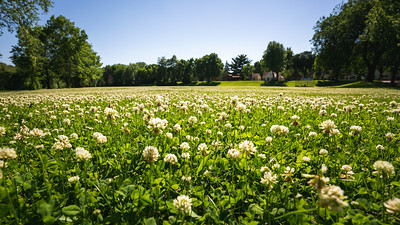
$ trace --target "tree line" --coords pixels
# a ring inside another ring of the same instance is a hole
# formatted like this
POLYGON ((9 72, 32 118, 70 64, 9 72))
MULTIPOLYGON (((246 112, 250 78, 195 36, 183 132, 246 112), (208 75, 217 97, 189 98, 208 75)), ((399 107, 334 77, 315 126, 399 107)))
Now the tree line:
POLYGON ((170 58, 160 57, 155 65, 140 62, 127 65, 119 64, 102 66, 100 58, 88 42, 88 37, 84 30, 76 27, 74 23, 63 16, 52 16, 43 27, 37 25, 39 11, 47 12, 54 3, 50 0, 42 0, 20 1, 6 0, 0 2, 0 36, 5 28, 11 32, 15 31, 19 43, 13 47, 11 59, 16 68, 0 67, 0 89, 29 89, 94 86, 149 85, 175 85, 179 83, 187 85, 195 81, 208 81, 228 79, 232 75, 243 80, 251 79, 251 74, 271 71, 283 75, 287 80, 304 78, 324 78, 338 80, 349 74, 356 74, 358 79, 374 80, 375 71, 390 71, 393 84, 399 69, 400 59, 400 4, 395 0, 350 0, 337 6, 328 17, 322 17, 316 24, 314 28, 315 33, 311 41, 314 47, 312 51, 306 51, 295 55, 292 50, 275 41, 269 43, 261 59, 253 63, 245 54, 240 54, 224 65, 216 53, 212 53, 197 59, 179 59, 175 56, 170 58))

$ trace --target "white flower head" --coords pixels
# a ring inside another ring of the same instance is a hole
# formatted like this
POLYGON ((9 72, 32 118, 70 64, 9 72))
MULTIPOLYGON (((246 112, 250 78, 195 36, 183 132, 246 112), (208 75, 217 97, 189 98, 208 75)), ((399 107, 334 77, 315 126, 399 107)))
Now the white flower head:
POLYGON ((173 203, 174 207, 178 210, 179 213, 190 213, 192 205, 192 200, 189 196, 183 195, 181 195, 174 199, 173 203))
POLYGON ((178 160, 175 154, 167 154, 164 159, 165 162, 168 162, 172 164, 176 164, 178 161, 178 160))
POLYGON ((256 148, 252 142, 247 140, 242 141, 239 145, 239 150, 241 153, 245 153, 247 155, 252 155, 257 151, 256 148))
POLYGON ((394 198, 389 200, 384 203, 385 208, 386 206, 386 211, 390 213, 400 213, 400 199, 395 197, 394 198))
POLYGON ((75 151, 76 153, 77 162, 78 161, 86 161, 92 158, 92 156, 90 152, 81 147, 77 147, 75 151))
POLYGON ((157 161, 157 160, 159 156, 159 152, 157 148, 153 146, 147 146, 143 151, 143 156, 147 162, 153 162, 157 161))

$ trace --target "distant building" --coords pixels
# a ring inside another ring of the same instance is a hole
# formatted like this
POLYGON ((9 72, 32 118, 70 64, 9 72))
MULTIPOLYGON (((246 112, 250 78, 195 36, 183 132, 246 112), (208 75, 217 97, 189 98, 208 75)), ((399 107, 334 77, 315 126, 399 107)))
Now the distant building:
POLYGON ((254 73, 253 75, 252 73, 251 80, 260 81, 261 81, 261 75, 258 73, 254 73))
POLYGON ((241 80, 241 76, 237 75, 229 74, 227 76, 223 77, 223 80, 230 81, 234 81, 241 80))
POLYGON ((270 71, 268 72, 264 72, 262 76, 262 80, 267 81, 276 80, 281 81, 285 81, 285 78, 281 75, 278 76, 277 73, 270 71))

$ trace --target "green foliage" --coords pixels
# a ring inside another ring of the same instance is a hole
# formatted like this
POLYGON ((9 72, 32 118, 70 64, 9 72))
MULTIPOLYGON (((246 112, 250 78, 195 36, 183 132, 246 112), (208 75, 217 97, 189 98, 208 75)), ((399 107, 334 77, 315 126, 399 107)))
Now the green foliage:
POLYGON ((239 75, 243 79, 247 78, 247 77, 249 73, 248 69, 250 66, 251 60, 248 59, 247 55, 243 54, 242 54, 240 55, 239 55, 234 58, 232 58, 232 63, 229 64, 229 70, 235 75, 239 75))
POLYGON ((322 70, 326 73, 331 69, 333 72, 333 79, 338 80, 342 72, 352 70, 357 74, 361 74, 365 71, 359 68, 365 68, 367 71, 366 81, 372 82, 374 78, 374 73, 378 66, 392 68, 391 72, 393 81, 398 70, 399 60, 397 60, 399 56, 399 46, 394 43, 399 43, 400 33, 398 22, 400 15, 399 5, 397 1, 387 0, 351 0, 338 6, 330 16, 319 20, 314 28, 315 32, 312 40, 317 54, 315 67, 322 70), (362 61, 362 66, 359 62, 362 61))
POLYGON ((267 48, 264 52, 263 58, 265 69, 265 70, 269 70, 277 73, 278 74, 283 70, 285 61, 285 51, 284 46, 280 43, 273 41, 268 43, 268 47, 267 48))
POLYGON ((196 60, 195 63, 195 70, 197 77, 198 75, 199 80, 205 80, 208 82, 215 79, 216 78, 222 73, 223 65, 222 61, 221 60, 216 53, 212 53, 211 54, 203 56, 203 57, 196 60))
POLYGON ((400 98, 397 90, 381 89, 353 89, 269 87, 124 87, 51 90, 0 93, 0 161, 0 214, 1 224, 259 224, 399 224, 397 213, 390 213, 386 204, 388 200, 399 197, 400 189, 398 170, 400 165, 399 138, 400 125, 397 121, 400 98), (322 181, 321 177, 310 178, 313 174, 325 177, 323 185, 333 185, 344 192, 330 190, 328 201, 343 200, 339 211, 334 208, 335 204, 321 204, 323 192, 315 184, 322 181), (378 160, 389 161, 395 173, 381 176, 376 173, 378 160), (321 123, 332 120, 340 133, 326 133, 321 123), (158 152, 150 162, 144 150, 149 146, 157 147, 158 152), (288 128, 287 132, 277 133, 272 125, 280 125, 288 128), (177 204, 178 196, 188 196, 190 201, 177 204), (167 153, 176 155, 176 164, 166 159, 167 153), (352 125, 360 126, 361 130, 356 134, 352 134, 352 125), (156 118, 165 119, 167 124, 155 124, 156 118), (229 152, 235 148, 239 153, 236 159, 229 152), (97 131, 105 136, 107 141, 100 141, 97 131), (6 148, 15 149, 16 158, 11 153, 6 148), (202 142, 207 146, 206 152, 200 147, 202 142), (324 173, 321 169, 322 164, 329 168, 324 173), (182 210, 183 206, 190 207, 188 211, 182 210), (156 133, 154 126, 163 131, 156 133))
POLYGON ((11 58, 24 80, 24 86, 21 86, 22 89, 40 89, 41 87, 52 88, 56 85, 59 87, 73 87, 96 86, 101 76, 101 71, 99 68, 101 65, 99 56, 93 51, 91 46, 87 41, 87 36, 84 30, 75 27, 74 23, 62 16, 56 17, 52 16, 47 22, 45 26, 41 26, 22 28, 18 30, 18 36, 19 40, 17 46, 13 46, 11 58))
POLYGON ((13 32, 13 31, 23 27, 29 27, 39 20, 38 16, 41 8, 45 14, 53 4, 53 1, 49 0, 32 0, 28 1, 20 0, 2 0, 0 3, 0 37, 3 33, 3 29, 7 28, 9 32, 13 32))

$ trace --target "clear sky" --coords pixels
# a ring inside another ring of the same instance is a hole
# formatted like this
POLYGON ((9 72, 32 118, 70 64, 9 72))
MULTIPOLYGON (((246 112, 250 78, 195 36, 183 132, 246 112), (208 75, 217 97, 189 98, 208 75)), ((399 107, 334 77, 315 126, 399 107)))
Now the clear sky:
MULTIPOLYGON (((157 58, 164 56, 169 58, 175 55, 180 59, 198 58, 211 53, 217 53, 224 63, 241 54, 245 54, 254 62, 260 60, 269 42, 274 41, 280 42, 286 47, 291 47, 295 54, 312 49, 310 41, 314 33, 313 28, 318 20, 323 16, 328 16, 336 5, 340 4, 343 0, 196 0, 63 0, 55 0, 55 4, 48 14, 42 16, 39 24, 43 25, 51 15, 62 15, 74 22, 77 27, 85 30, 94 49, 100 56, 104 66, 119 63, 126 64, 138 62, 157 63, 157 58)), ((4 30, 4 35, 0 37, 0 51, 2 55, 0 62, 11 64, 9 57, 11 46, 17 44, 15 33, 11 34, 4 30)))

